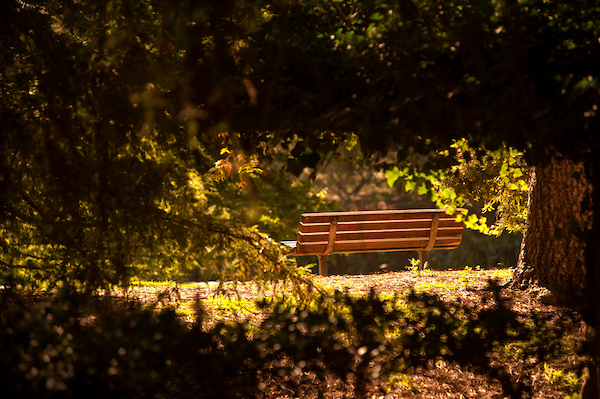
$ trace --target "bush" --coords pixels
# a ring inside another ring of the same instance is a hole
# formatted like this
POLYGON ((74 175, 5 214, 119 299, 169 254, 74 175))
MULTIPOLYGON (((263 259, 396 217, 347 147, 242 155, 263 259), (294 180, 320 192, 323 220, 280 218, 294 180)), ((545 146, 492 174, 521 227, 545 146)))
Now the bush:
MULTIPOLYGON (((253 374, 247 372, 243 359, 255 356, 257 351, 251 346, 243 347, 242 340, 234 341, 232 330, 224 335, 231 341, 222 346, 224 341, 195 327, 191 329, 179 320, 171 308, 159 312, 132 301, 121 302, 110 298, 93 298, 72 294, 51 298, 26 298, 3 292, 0 300, 2 311, 0 334, 0 349, 3 354, 0 364, 0 382, 5 398, 25 397, 48 398, 78 397, 95 398, 179 397, 190 398, 193 391, 195 397, 223 397, 223 392, 235 393, 230 384, 253 374), (235 351, 231 351, 231 343, 235 341, 235 351)), ((251 379, 238 385, 244 388, 255 385, 251 379)))
POLYGON ((458 304, 449 305, 434 296, 412 294, 401 302, 398 298, 382 299, 373 292, 362 298, 355 298, 346 293, 337 292, 331 296, 321 295, 301 306, 280 300, 265 300, 258 305, 269 315, 257 327, 245 322, 220 323, 211 328, 203 327, 202 309, 198 304, 196 321, 191 327, 180 320, 171 308, 160 310, 134 301, 120 301, 110 297, 87 296, 65 292, 50 297, 4 291, 0 295, 0 385, 5 398, 70 398, 75 397, 98 398, 221 398, 256 397, 268 387, 274 396, 280 389, 304 397, 308 391, 324 393, 331 381, 339 381, 341 391, 363 398, 367 391, 396 373, 409 373, 420 368, 435 367, 435 362, 441 360, 477 370, 500 382, 505 396, 520 397, 530 389, 531 377, 527 370, 514 376, 503 360, 501 348, 517 345, 520 357, 536 360, 526 368, 545 363, 550 355, 558 356, 564 328, 551 329, 546 319, 524 319, 513 312, 501 296, 499 287, 491 285, 485 302, 475 308, 458 304))

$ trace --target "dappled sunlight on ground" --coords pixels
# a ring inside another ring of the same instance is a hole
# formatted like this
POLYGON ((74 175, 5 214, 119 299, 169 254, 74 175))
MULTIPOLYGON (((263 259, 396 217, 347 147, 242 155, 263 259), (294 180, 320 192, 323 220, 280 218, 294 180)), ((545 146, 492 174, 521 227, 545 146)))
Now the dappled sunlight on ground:
MULTIPOLYGON (((483 299, 486 294, 485 288, 492 278, 502 288, 501 297, 507 299, 512 309, 527 319, 533 314, 540 316, 573 313, 549 303, 538 291, 518 291, 508 288, 512 275, 512 269, 474 270, 468 268, 463 270, 449 271, 411 271, 378 273, 365 275, 336 275, 324 277, 314 275, 311 280, 320 291, 331 293, 338 291, 347 292, 353 296, 364 296, 374 289, 383 299, 400 298, 412 292, 436 295, 446 303, 452 303, 475 307, 491 305, 483 299)), ((203 323, 206 328, 212 326, 218 321, 249 321, 256 325, 262 320, 266 314, 256 306, 255 301, 265 298, 283 294, 292 299, 293 295, 280 284, 274 284, 275 288, 263 290, 255 283, 226 283, 226 295, 218 292, 219 283, 188 283, 180 285, 156 283, 140 284, 125 292, 116 292, 117 294, 140 299, 147 303, 156 303, 157 307, 172 306, 183 319, 191 323, 194 319, 193 304, 199 299, 202 303, 205 317, 203 323)), ((399 398, 497 398, 502 396, 499 383, 481 375, 454 365, 441 362, 429 370, 419 370, 409 376, 400 377, 400 382, 391 385, 391 390, 385 395, 380 388, 375 388, 370 397, 390 399, 399 398)), ((514 359, 509 366, 517 374, 533 370, 533 398, 563 398, 572 392, 560 387, 561 378, 566 379, 567 371, 573 375, 579 355, 573 353, 550 365, 540 364, 532 368, 523 367, 527 359, 514 359), (547 370, 554 370, 562 376, 552 383, 547 370)), ((569 332, 574 342, 582 338, 582 328, 575 323, 569 332)), ((343 394, 335 389, 337 382, 331 381, 332 390, 326 398, 342 398, 343 394)), ((266 393, 265 398, 290 398, 274 386, 269 388, 283 395, 275 396, 266 393)))

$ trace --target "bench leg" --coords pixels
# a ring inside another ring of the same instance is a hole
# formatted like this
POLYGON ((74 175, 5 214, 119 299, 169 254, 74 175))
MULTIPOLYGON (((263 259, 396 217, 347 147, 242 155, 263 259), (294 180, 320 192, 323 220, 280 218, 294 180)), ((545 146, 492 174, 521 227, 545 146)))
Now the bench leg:
POLYGON ((318 255, 318 259, 319 273, 321 276, 327 276, 327 255, 318 255))
POLYGON ((428 251, 419 251, 419 261, 420 261, 418 270, 421 271, 424 269, 425 262, 427 262, 428 251))

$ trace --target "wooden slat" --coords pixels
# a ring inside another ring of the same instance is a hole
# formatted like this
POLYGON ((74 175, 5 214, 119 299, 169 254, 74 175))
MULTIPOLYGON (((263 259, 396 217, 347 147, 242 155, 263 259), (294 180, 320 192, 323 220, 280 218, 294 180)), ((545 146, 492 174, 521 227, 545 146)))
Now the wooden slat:
MULTIPOLYGON (((346 231, 369 230, 400 229, 430 229, 431 223, 431 219, 418 219, 416 220, 399 220, 379 221, 369 222, 365 221, 357 222, 338 222, 337 227, 337 232, 346 231)), ((319 232, 329 232, 329 223, 308 223, 302 222, 299 227, 299 231, 308 233, 319 232)), ((462 228, 462 224, 455 221, 455 219, 441 219, 439 223, 439 228, 448 227, 462 228)))
MULTIPOLYGON (((378 230, 356 231, 337 232, 336 237, 337 240, 344 240, 379 239, 394 238, 425 237, 429 236, 429 229, 419 229, 417 230, 378 230)), ((300 241, 304 242, 327 241, 328 233, 322 232, 324 233, 300 233, 300 241)))
MULTIPOLYGON (((377 239, 395 239, 415 237, 429 238, 430 234, 430 230, 425 228, 415 229, 416 230, 404 229, 376 230, 344 231, 338 231, 336 235, 337 240, 354 240, 377 239)), ((328 241, 329 232, 315 233, 303 233, 302 231, 299 235, 299 241, 304 242, 328 241)), ((463 229, 455 227, 449 228, 438 228, 438 237, 458 237, 462 236, 463 229)))
MULTIPOLYGON (((367 240, 355 240, 337 241, 336 244, 335 252, 339 252, 340 248, 381 248, 386 247, 400 249, 404 248, 413 249, 421 249, 428 243, 428 238, 406 238, 402 239, 367 240)), ((314 250, 314 248, 320 248, 324 249, 327 245, 327 241, 317 241, 313 242, 297 243, 297 250, 299 251, 314 250)), ((457 245, 461 242, 461 237, 441 237, 436 240, 435 246, 448 246, 457 245)))
MULTIPOLYGON (((357 222, 366 221, 370 222, 385 221, 394 221, 405 220, 409 221, 414 220, 427 220, 431 221, 432 217, 432 214, 423 213, 417 214, 390 214, 372 215, 372 217, 367 217, 366 215, 358 214, 350 214, 344 213, 337 216, 340 223, 349 222, 357 222)), ((303 214, 300 221, 305 224, 322 223, 327 223, 331 217, 336 216, 334 212, 331 215, 326 217, 321 214, 303 214)), ((456 216, 442 214, 441 219, 455 220, 456 216)))
MULTIPOLYGON (((332 254, 341 253, 385 252, 402 251, 417 251, 423 248, 429 242, 427 237, 422 239, 384 240, 346 241, 338 241, 332 254)), ((296 255, 315 255, 323 253, 327 245, 327 242, 317 242, 313 243, 299 243, 296 249, 296 255)), ((437 238, 434 249, 452 249, 458 247, 461 241, 461 237, 450 237, 446 238, 437 238)))
POLYGON ((301 216, 301 221, 313 223, 324 222, 328 222, 330 217, 337 216, 339 221, 381 220, 406 219, 411 219, 426 218, 431 219, 432 214, 438 213, 445 217, 452 218, 456 216, 446 215, 445 210, 437 209, 413 209, 411 210, 387 210, 365 211, 334 212, 312 213, 306 213, 301 216))
MULTIPOLYGON (((420 238, 395 239, 369 240, 337 241, 337 249, 346 248, 356 248, 354 249, 364 248, 368 249, 383 248, 387 247, 400 249, 405 248, 410 248, 419 249, 424 247, 430 239, 428 238, 420 238)), ((461 239, 456 237, 449 237, 441 238, 436 239, 435 245, 451 246, 456 242, 460 242, 461 239)))

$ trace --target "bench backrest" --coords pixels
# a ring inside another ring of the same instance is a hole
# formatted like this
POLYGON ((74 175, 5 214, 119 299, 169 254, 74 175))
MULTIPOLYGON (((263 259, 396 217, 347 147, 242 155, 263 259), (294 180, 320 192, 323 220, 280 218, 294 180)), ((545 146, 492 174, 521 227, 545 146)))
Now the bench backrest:
POLYGON ((447 215, 444 210, 433 209, 405 210, 356 211, 346 212, 306 213, 301 216, 295 251, 295 255, 324 255, 340 253, 384 252, 393 251, 429 251, 433 249, 452 249, 458 247, 462 239, 463 229, 463 224, 456 221, 456 215, 447 215))

